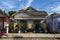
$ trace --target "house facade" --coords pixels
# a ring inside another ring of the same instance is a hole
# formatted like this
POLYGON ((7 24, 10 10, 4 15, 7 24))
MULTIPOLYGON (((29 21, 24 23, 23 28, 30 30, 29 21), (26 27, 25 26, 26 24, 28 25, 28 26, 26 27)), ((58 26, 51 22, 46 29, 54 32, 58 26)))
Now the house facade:
POLYGON ((44 17, 48 15, 47 12, 43 11, 39 11, 34 9, 35 8, 29 7, 28 8, 24 10, 20 10, 19 12, 15 13, 14 18, 14 29, 18 28, 16 27, 19 23, 20 26, 23 25, 22 27, 24 28, 22 29, 23 31, 27 30, 29 32, 33 31, 31 30, 38 31, 40 30, 40 21, 47 18, 44 17))
POLYGON ((47 22, 49 26, 48 27, 48 28, 51 33, 55 32, 56 33, 60 33, 60 14, 58 14, 52 17, 48 17, 47 21, 49 22, 47 22))
POLYGON ((0 9, 0 31, 3 31, 1 30, 6 29, 7 23, 8 25, 8 20, 9 20, 8 16, 5 12, 0 9))

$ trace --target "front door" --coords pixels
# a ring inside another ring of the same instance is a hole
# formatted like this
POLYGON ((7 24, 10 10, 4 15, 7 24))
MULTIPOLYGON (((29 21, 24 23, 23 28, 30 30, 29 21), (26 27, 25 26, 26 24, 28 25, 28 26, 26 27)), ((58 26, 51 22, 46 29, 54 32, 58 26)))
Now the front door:
POLYGON ((58 22, 58 30, 57 28, 59 34, 60 32, 60 22, 58 22))
POLYGON ((1 31, 4 27, 4 24, 3 19, 0 19, 0 29, 1 31))
POLYGON ((34 23, 34 32, 39 33, 40 31, 40 20, 35 20, 34 23))

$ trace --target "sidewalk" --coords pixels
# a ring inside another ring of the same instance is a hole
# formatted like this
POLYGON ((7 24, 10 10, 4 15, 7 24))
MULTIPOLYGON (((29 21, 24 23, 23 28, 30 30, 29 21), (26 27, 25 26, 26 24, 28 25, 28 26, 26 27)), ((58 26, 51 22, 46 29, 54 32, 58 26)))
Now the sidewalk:
MULTIPOLYGON (((60 39, 60 34, 44 34, 32 33, 10 33, 6 34, 8 38, 9 37, 11 37, 9 38, 18 36, 23 37, 42 37, 45 38, 43 37, 51 38, 55 38, 59 37, 60 39)), ((3 36, 2 35, 2 37, 3 37, 3 36)))

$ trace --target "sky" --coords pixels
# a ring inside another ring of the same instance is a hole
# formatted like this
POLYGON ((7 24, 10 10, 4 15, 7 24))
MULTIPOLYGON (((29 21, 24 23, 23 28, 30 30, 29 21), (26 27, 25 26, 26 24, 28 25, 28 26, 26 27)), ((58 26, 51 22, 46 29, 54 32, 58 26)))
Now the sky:
POLYGON ((36 9, 37 10, 41 11, 45 11, 49 14, 54 13, 55 12, 60 13, 60 0, 0 0, 0 9, 5 10, 6 13, 8 13, 8 11, 12 11, 10 10, 17 11, 23 9, 25 9, 30 6, 36 9))

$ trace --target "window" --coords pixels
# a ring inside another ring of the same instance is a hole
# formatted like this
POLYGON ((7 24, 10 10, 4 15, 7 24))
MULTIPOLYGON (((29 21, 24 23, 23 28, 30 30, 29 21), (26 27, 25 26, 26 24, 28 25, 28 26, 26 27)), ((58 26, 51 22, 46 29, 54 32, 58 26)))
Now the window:
POLYGON ((60 29, 60 21, 58 24, 58 29, 60 29))

